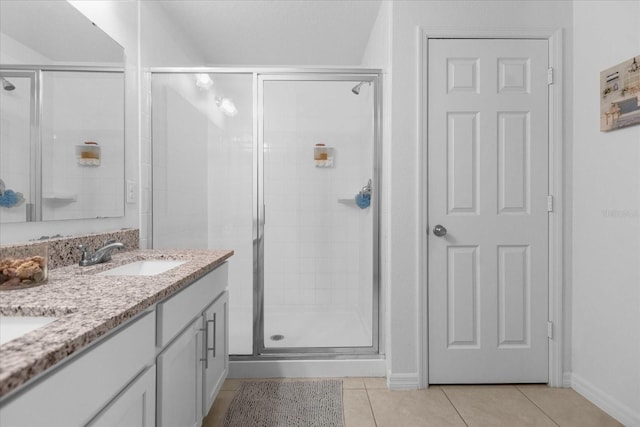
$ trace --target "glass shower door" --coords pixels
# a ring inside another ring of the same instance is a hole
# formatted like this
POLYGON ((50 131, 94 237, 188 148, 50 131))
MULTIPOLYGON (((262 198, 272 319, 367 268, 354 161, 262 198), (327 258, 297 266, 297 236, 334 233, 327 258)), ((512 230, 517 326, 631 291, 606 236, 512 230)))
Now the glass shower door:
POLYGON ((152 77, 153 187, 152 203, 153 207, 153 248, 233 249, 235 255, 229 259, 229 348, 232 355, 253 355, 253 348, 254 222, 255 161, 253 130, 253 75, 245 73, 153 73, 152 77))
POLYGON ((39 165, 39 156, 37 135, 32 130, 35 126, 36 107, 35 102, 35 73, 31 72, 11 71, 1 71, 2 87, 0 91, 0 224, 15 223, 36 220, 35 203, 37 196, 35 192, 36 175, 39 165))
POLYGON ((263 147, 262 159, 263 249, 262 247, 264 305, 262 310, 263 340, 260 344, 263 353, 312 352, 358 352, 358 348, 374 348, 377 344, 377 214, 375 129, 376 101, 374 76, 267 76, 261 76, 259 136, 263 147))

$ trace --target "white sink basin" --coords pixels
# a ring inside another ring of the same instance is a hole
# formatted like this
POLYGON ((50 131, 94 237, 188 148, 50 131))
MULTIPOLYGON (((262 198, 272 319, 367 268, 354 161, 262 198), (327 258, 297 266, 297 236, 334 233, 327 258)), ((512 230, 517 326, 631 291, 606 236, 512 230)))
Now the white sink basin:
POLYGON ((144 260, 123 265, 97 274, 103 276, 151 276, 163 273, 169 270, 185 263, 187 261, 167 260, 144 260))
POLYGON ((8 316, 0 316, 0 345, 12 340, 20 337, 58 319, 55 317, 48 317, 8 316))

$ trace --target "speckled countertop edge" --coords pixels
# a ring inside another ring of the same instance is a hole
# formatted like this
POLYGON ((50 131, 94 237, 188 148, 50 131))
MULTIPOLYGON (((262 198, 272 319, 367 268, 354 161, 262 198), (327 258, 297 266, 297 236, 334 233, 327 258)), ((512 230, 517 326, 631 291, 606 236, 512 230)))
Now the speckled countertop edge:
POLYGON ((178 291, 220 265, 234 253, 229 250, 136 250, 114 255, 111 262, 89 267, 70 266, 49 270, 49 283, 33 288, 1 292, 0 297, 0 315, 47 316, 58 317, 58 320, 0 346, 0 397, 4 396, 44 371, 85 347, 114 328, 178 291), (98 276, 97 273, 128 263, 147 259, 161 259, 184 260, 183 264, 159 275, 151 276, 98 276))

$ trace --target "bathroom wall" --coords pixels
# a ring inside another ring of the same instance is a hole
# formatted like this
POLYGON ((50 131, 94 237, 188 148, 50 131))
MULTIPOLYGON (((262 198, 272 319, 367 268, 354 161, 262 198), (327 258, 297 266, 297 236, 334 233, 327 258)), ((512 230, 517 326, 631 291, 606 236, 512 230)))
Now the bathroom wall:
POLYGON ((625 424, 631 426, 640 426, 640 305, 640 177, 640 125, 600 133, 599 72, 635 57, 640 61, 640 3, 625 1, 575 1, 574 6, 574 107, 573 183, 573 360, 571 378, 572 387, 625 424))
POLYGON ((388 293, 390 288, 389 247, 390 208, 389 199, 391 177, 390 173, 391 147, 391 109, 392 90, 391 45, 393 5, 391 1, 382 1, 375 22, 372 28, 366 48, 360 65, 369 68, 376 68, 382 70, 382 89, 381 93, 382 101, 382 130, 380 152, 381 162, 380 187, 377 191, 380 201, 380 233, 379 237, 380 245, 380 270, 379 268, 380 282, 379 320, 380 352, 387 355, 387 365, 390 366, 391 354, 388 349, 392 338, 388 335, 390 318, 387 308, 388 293))
MULTIPOLYGON (((392 5, 392 63, 393 77, 391 85, 392 103, 391 143, 385 146, 384 156, 389 156, 388 171, 389 181, 389 223, 387 248, 388 266, 389 298, 387 311, 390 316, 388 336, 393 338, 388 346, 389 368, 389 382, 399 387, 417 387, 424 364, 418 343, 424 342, 426 331, 420 331, 419 326, 422 322, 422 313, 418 313, 419 289, 426 286, 420 271, 425 260, 420 258, 426 230, 421 229, 421 205, 424 195, 420 172, 423 167, 420 156, 422 140, 419 131, 423 117, 419 116, 420 95, 418 70, 422 56, 418 48, 418 27, 428 33, 430 29, 478 29, 493 30, 553 28, 565 30, 564 60, 565 80, 565 99, 570 99, 570 86, 572 1, 430 1, 426 2, 394 1, 392 5)), ((567 124, 571 124, 571 105, 566 102, 562 116, 567 124)), ((565 127, 563 145, 570 148, 571 136, 571 125, 565 127)))

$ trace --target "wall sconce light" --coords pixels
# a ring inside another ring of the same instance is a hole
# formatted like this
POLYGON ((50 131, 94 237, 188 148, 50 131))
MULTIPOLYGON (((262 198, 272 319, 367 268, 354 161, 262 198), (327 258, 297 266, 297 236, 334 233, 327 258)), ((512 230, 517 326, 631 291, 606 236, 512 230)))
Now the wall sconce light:
POLYGON ((636 62, 636 58, 634 56, 633 61, 628 70, 630 72, 635 72, 639 70, 640 69, 640 65, 636 62))
POLYGON ((228 98, 224 98, 216 97, 215 101, 217 106, 221 109, 224 114, 230 117, 234 117, 239 113, 234 103, 228 98))
POLYGON ((208 90, 212 87, 213 83, 213 81, 209 75, 210 74, 196 74, 196 86, 201 90, 208 90))

